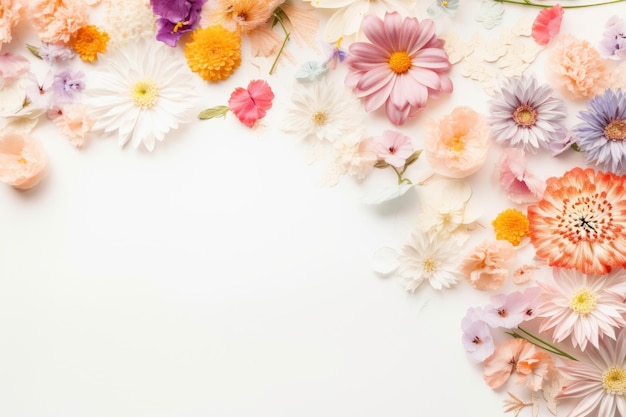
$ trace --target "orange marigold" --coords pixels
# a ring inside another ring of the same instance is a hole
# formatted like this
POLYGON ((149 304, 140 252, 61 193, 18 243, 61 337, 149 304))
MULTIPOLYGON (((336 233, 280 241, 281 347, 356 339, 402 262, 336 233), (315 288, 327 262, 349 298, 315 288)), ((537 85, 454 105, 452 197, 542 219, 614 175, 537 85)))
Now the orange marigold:
POLYGON ((516 209, 506 209, 497 215, 495 219, 492 222, 496 235, 496 239, 501 240, 506 240, 514 246, 518 246, 523 238, 529 234, 529 221, 525 214, 516 209))
POLYGON ((106 32, 100 31, 95 25, 88 25, 80 28, 72 37, 71 44, 74 49, 79 55, 82 60, 86 62, 94 62, 97 58, 97 54, 105 51, 109 40, 109 36, 106 32))
POLYGON ((193 72, 197 72, 202 78, 208 81, 217 81, 227 79, 241 63, 241 38, 238 33, 229 31, 220 25, 214 25, 204 28, 199 28, 192 32, 192 40, 186 44, 185 53, 189 67, 193 72))

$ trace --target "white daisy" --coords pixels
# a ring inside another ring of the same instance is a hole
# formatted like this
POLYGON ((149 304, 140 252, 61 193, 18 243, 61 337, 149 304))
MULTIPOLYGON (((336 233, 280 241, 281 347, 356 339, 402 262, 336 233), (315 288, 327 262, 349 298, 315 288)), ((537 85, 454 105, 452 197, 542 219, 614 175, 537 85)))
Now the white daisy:
POLYGON ((194 105, 193 76, 184 61, 175 56, 175 51, 159 42, 145 39, 141 39, 99 56, 99 65, 102 70, 90 74, 85 92, 88 96, 87 104, 90 117, 96 121, 92 130, 110 132, 117 131, 120 147, 130 140, 135 148, 142 142, 148 150, 152 151, 157 140, 161 142, 170 130, 178 128, 179 124, 190 120, 194 105))
POLYGON ((441 239, 438 235, 421 231, 415 231, 412 236, 412 241, 403 247, 399 260, 399 274, 407 281, 406 290, 412 292, 426 279, 434 289, 439 290, 447 288, 456 283, 460 275, 458 268, 457 258, 460 251, 458 246, 450 241, 441 239))
POLYGON ((308 83, 299 83, 295 85, 292 100, 292 106, 287 112, 283 130, 301 135, 303 139, 316 139, 321 140, 325 139, 331 142, 342 140, 354 136, 359 137, 363 126, 364 114, 358 100, 349 90, 330 85, 324 80, 318 82, 308 83))

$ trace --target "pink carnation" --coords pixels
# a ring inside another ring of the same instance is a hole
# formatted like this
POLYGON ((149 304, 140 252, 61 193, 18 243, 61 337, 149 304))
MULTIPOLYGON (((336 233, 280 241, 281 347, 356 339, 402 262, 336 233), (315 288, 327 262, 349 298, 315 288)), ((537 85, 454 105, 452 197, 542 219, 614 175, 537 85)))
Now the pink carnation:
POLYGON ((509 273, 509 269, 507 263, 514 257, 515 253, 513 246, 508 241, 500 240, 494 241, 485 241, 474 249, 465 259, 462 264, 461 269, 463 274, 469 283, 475 288, 482 290, 491 290, 499 288, 504 284, 505 280, 509 273))
POLYGON ((272 107, 272 102, 274 95, 269 85, 264 80, 255 80, 250 82, 246 89, 239 87, 231 94, 228 104, 229 108, 238 118, 242 123, 249 127, 253 126, 257 120, 261 119, 266 115, 266 111, 272 107))
POLYGON ((39 141, 29 136, 14 133, 10 133, 0 136, 0 181, 4 182, 18 189, 28 189, 33 187, 46 175, 47 159, 42 146, 39 141))
POLYGON ((68 43, 72 34, 80 28, 88 23, 88 12, 85 2, 81 0, 30 0, 30 20, 41 40, 47 43, 68 43))
POLYGON ((560 28, 564 12, 563 7, 556 3, 554 6, 541 10, 535 20, 532 27, 532 36, 538 45, 546 45, 560 32, 560 28))
POLYGON ((467 106, 458 106, 451 113, 438 120, 431 121, 427 128, 424 152, 427 160, 434 171, 442 175, 453 178, 461 178, 469 176, 480 169, 487 159, 490 141, 489 129, 483 116, 467 106))

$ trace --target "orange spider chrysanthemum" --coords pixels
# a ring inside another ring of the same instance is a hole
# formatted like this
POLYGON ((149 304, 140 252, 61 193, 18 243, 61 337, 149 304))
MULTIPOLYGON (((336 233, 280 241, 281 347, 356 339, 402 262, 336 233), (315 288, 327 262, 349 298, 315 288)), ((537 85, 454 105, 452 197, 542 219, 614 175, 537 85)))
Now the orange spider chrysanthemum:
POLYGON ((612 173, 597 171, 591 168, 583 169, 577 167, 567 172, 561 177, 553 177, 548 179, 543 199, 528 208, 528 217, 530 224, 530 238, 538 257, 545 259, 552 266, 576 269, 586 274, 607 274, 614 267, 626 267, 626 176, 619 176, 612 173))
POLYGON ((496 235, 496 239, 509 241, 514 246, 518 246, 523 238, 529 234, 529 222, 525 214, 516 209, 506 209, 497 215, 495 219, 492 222, 496 235))
POLYGON ((109 35, 103 31, 101 32, 95 25, 88 25, 80 28, 72 37, 71 44, 74 49, 79 55, 82 60, 86 62, 92 62, 97 60, 97 54, 105 51, 109 40, 109 35))
POLYGON ((213 25, 205 28, 196 29, 192 34, 192 40, 186 44, 186 47, 184 52, 189 66, 192 71, 197 73, 204 79, 208 81, 217 81, 227 79, 239 66, 241 62, 241 36, 236 32, 229 31, 220 25, 213 25))

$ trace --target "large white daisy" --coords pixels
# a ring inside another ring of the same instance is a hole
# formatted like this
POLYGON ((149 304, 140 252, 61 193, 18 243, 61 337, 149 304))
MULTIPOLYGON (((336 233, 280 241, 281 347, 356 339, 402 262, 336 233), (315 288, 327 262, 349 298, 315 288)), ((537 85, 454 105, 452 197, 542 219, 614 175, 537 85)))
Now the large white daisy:
POLYGON ((93 131, 117 132, 120 146, 124 145, 130 140, 135 148, 142 142, 151 152, 157 140, 161 142, 170 130, 177 129, 180 123, 191 120, 192 110, 194 106, 193 75, 180 57, 176 57, 173 49, 153 40, 141 39, 113 50, 99 57, 99 71, 91 73, 87 83, 86 93, 88 97, 87 104, 90 117, 95 120, 93 131))

